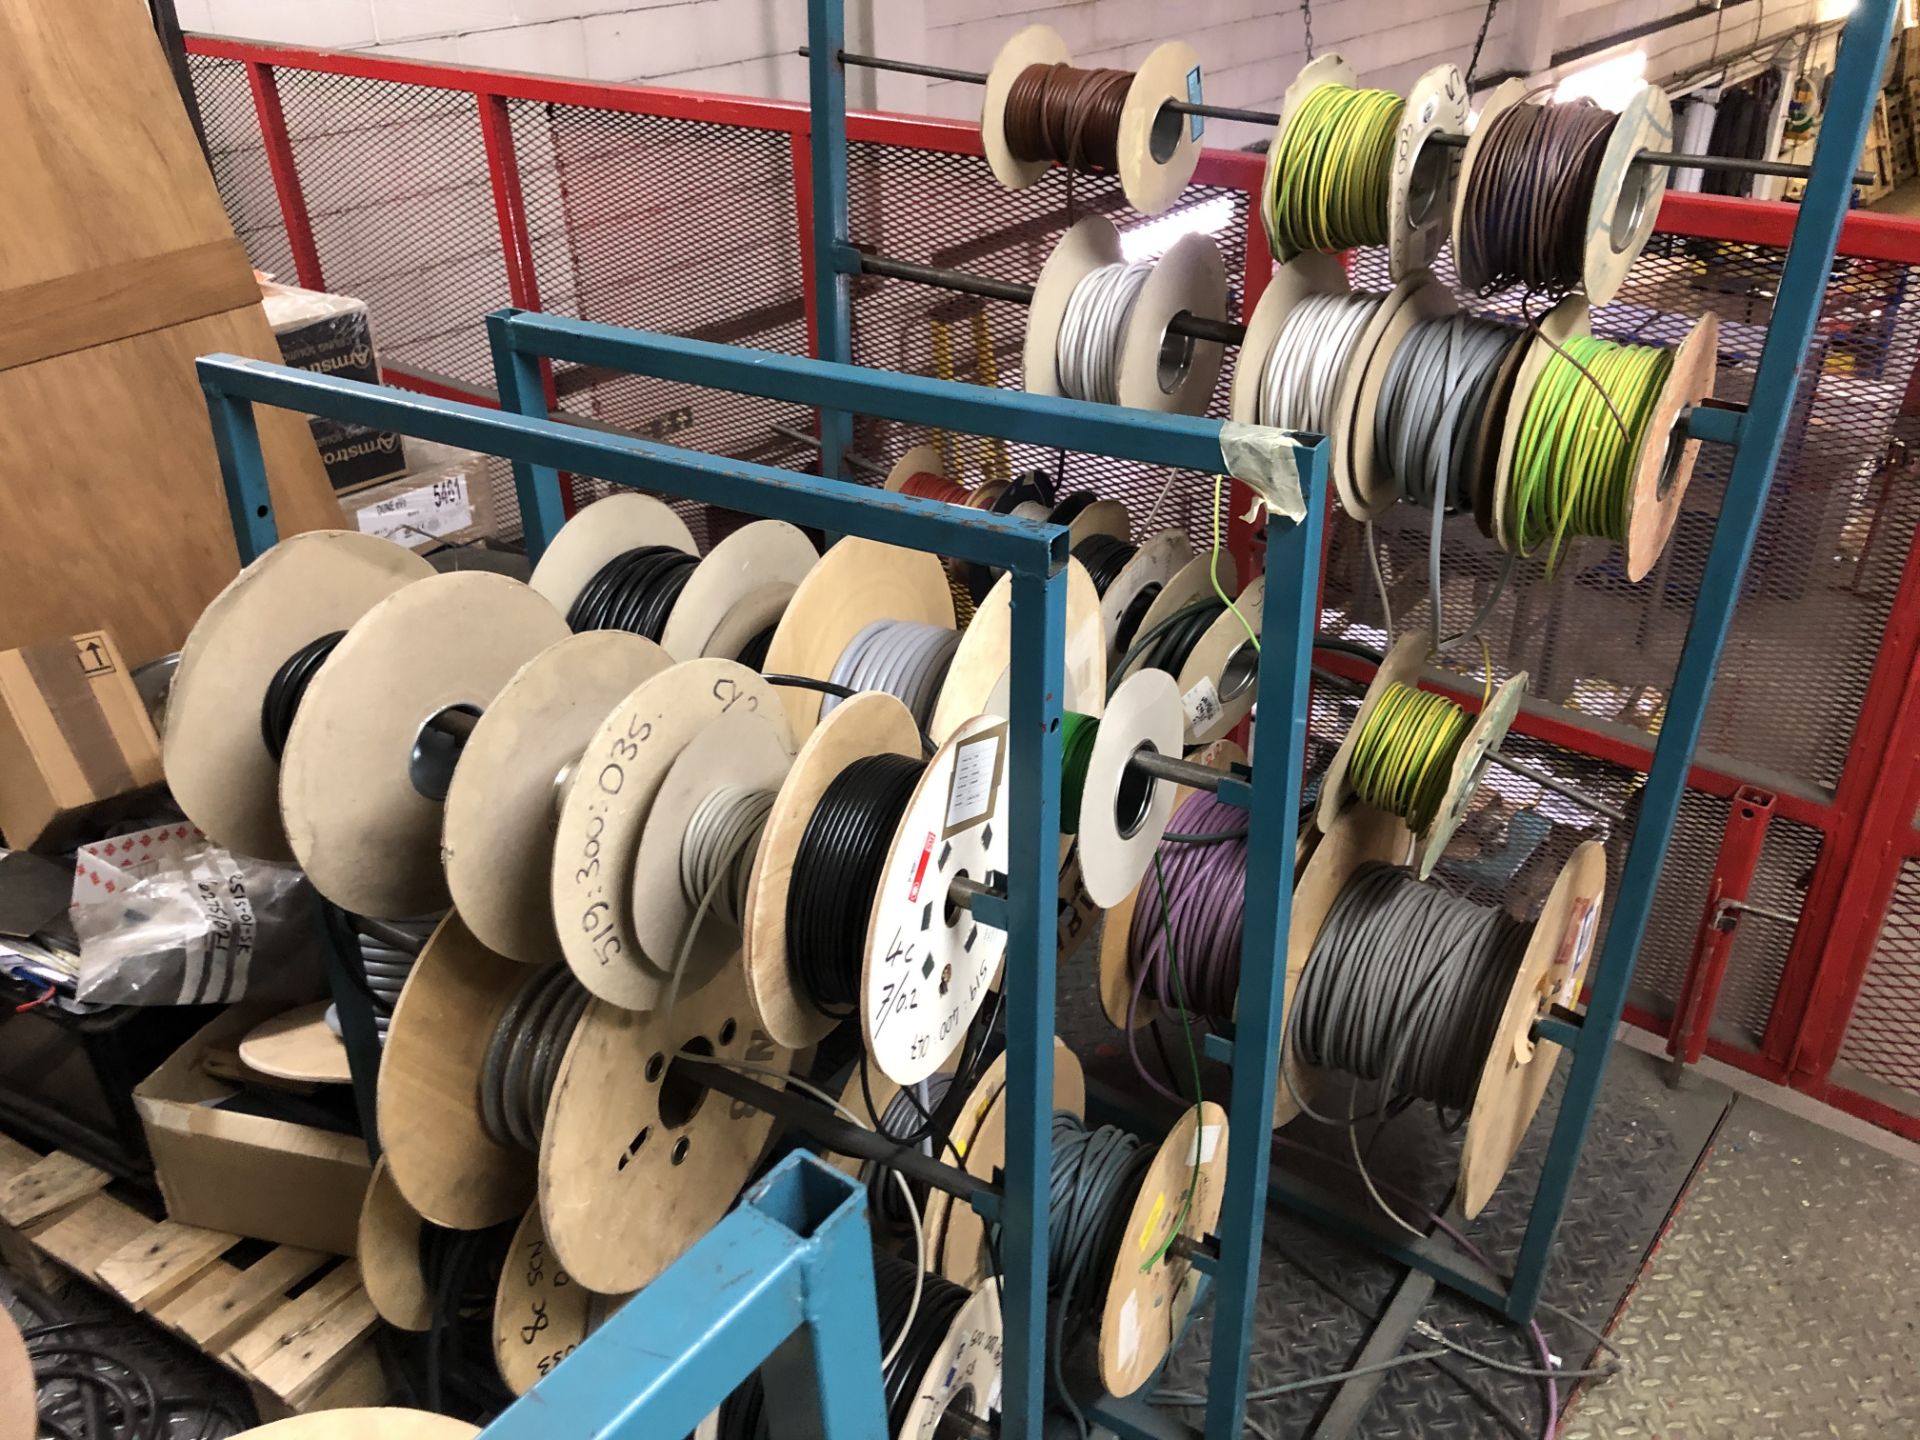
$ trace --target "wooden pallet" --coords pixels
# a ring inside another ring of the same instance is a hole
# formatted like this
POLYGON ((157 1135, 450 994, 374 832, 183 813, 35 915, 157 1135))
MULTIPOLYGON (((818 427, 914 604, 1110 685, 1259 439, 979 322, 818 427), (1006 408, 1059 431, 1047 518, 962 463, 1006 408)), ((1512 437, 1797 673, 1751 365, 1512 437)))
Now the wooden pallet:
POLYGON ((114 1294, 136 1311, 239 1374, 252 1387, 264 1419, 304 1411, 385 1403, 386 1387, 372 1338, 377 1319, 353 1260, 290 1246, 276 1246, 243 1268, 227 1257, 243 1241, 237 1235, 152 1219, 105 1192, 110 1176, 61 1152, 43 1157, 0 1134, 0 1260, 42 1285, 65 1271, 114 1294))

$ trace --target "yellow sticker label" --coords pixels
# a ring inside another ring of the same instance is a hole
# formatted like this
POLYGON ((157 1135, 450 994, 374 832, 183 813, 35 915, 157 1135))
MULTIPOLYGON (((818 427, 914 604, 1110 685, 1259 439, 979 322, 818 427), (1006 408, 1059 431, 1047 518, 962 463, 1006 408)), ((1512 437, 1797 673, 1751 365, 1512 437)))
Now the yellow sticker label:
POLYGON ((1140 1251, 1144 1253, 1152 1248, 1157 1227, 1166 1205, 1166 1196, 1164 1192, 1156 1196, 1154 1204, 1144 1225, 1139 1244, 1140 1251))

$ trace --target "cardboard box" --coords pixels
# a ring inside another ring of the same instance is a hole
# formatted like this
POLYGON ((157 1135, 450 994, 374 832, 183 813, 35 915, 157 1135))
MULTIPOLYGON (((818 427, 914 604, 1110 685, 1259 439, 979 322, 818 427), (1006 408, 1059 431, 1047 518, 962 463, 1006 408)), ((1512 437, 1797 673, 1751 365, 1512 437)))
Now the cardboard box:
POLYGON ((487 455, 435 446, 435 450, 451 458, 414 469, 397 479, 340 498, 347 526, 423 551, 478 540, 495 534, 492 482, 487 455))
POLYGON ((223 1110, 214 1106, 237 1093, 237 1087, 211 1074, 210 1066, 232 1070, 240 1040, 274 1008, 240 1004, 222 1012, 133 1090, 152 1155, 156 1177, 171 1221, 346 1256, 354 1253, 357 1222, 371 1168, 362 1139, 284 1120, 223 1110))
MULTIPOLYGON (((380 378, 367 307, 359 299, 262 281, 262 303, 286 364, 320 373, 376 384, 380 378)), ((315 417, 310 424, 335 491, 345 491, 377 483, 405 470, 405 461, 397 434, 315 417)))
POLYGON ((99 631, 0 653, 0 834, 11 849, 61 848, 79 838, 84 822, 126 807, 162 779, 159 741, 141 698, 109 635, 99 631))

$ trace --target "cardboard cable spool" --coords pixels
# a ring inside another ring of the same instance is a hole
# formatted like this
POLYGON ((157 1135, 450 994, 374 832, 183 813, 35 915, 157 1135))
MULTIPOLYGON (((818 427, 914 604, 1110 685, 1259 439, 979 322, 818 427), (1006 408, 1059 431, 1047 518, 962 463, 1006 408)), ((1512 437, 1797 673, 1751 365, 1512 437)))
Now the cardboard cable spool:
POLYGON ((1108 700, 1086 768, 1074 838, 1082 882, 1092 902, 1104 909, 1122 902, 1141 880, 1167 827, 1175 800, 1175 788, 1131 767, 1133 758, 1144 749, 1175 758, 1183 753, 1184 722, 1177 685, 1164 671, 1140 670, 1128 677, 1108 700))
MULTIPOLYGON (((1196 1241, 1212 1231, 1223 1200, 1227 1118, 1221 1106, 1206 1102, 1185 1112, 1162 1143, 1133 1200, 1099 1306, 1098 1355, 1102 1383, 1112 1395, 1131 1395, 1155 1373, 1183 1330, 1199 1281, 1190 1262, 1162 1252, 1174 1232, 1196 1241)), ((945 1268, 948 1277, 970 1284, 985 1283, 993 1265, 983 1224, 970 1208, 954 1204, 946 1233, 945 1268)), ((966 1151, 969 1173, 988 1174, 1005 1159, 1005 1110, 1003 1093, 994 1096, 966 1151)))
POLYGON ((512 1236, 496 1297, 493 1318, 493 1352, 502 1379, 514 1395, 524 1395, 624 1303, 625 1296, 600 1296, 573 1280, 557 1260, 546 1237, 539 1206, 531 1206, 512 1236))
MULTIPOLYGON (((1446 795, 1429 830, 1417 837, 1417 874, 1426 880, 1466 816, 1489 759, 1505 739, 1524 696, 1529 675, 1522 670, 1502 681, 1479 711, 1455 755, 1446 795)), ((1374 674, 1357 713, 1323 778, 1316 819, 1322 832, 1331 832, 1354 793, 1348 776, 1357 739, 1392 684, 1418 688, 1424 667, 1427 638, 1424 633, 1409 633, 1396 642, 1374 674)))
MULTIPOLYGON (((1634 461, 1626 524, 1625 569, 1629 580, 1636 583, 1652 571, 1672 532, 1698 455, 1700 441, 1687 436, 1683 416, 1711 396, 1717 365, 1718 316, 1711 312, 1701 315, 1675 352, 1669 375, 1654 403, 1634 461)), ((1561 301, 1543 319, 1518 368, 1504 418, 1496 463, 1492 509, 1493 536, 1503 549, 1517 553, 1517 537, 1510 528, 1514 462, 1527 407, 1544 370, 1570 338, 1590 334, 1588 302, 1576 294, 1561 301)))
POLYGON ((238 1433, 234 1440, 259 1440, 472 1440, 481 1433, 477 1427, 459 1420, 429 1412, 399 1408, 380 1407, 329 1410, 291 1417, 238 1433))
MULTIPOLYGON (((1669 179, 1666 169, 1637 159, 1642 150, 1671 150, 1674 133, 1671 100, 1659 86, 1646 86, 1627 102, 1608 138, 1588 205, 1581 289, 1593 304, 1604 304, 1615 297, 1632 264, 1651 236, 1669 179)), ((1454 250, 1460 285, 1467 291, 1485 290, 1489 278, 1487 265, 1462 218, 1492 121, 1533 94, 1525 80, 1511 79, 1498 86, 1482 104, 1479 119, 1462 154, 1453 207, 1454 250)))
POLYGON ((450 901, 439 849, 448 773, 422 762, 429 750, 428 723, 447 710, 479 716, 522 665, 569 634, 563 616, 536 591, 517 581, 482 571, 436 575, 388 596, 357 622, 312 679, 293 719, 280 772, 281 806, 294 855, 320 893, 348 912, 390 919, 417 917, 443 910, 450 901))
MULTIPOLYGON (((927 1268, 957 1283, 972 1284, 984 1273, 978 1268, 977 1255, 986 1234, 977 1214, 946 1191, 931 1189, 922 1214, 927 1247, 927 1268)), ((949 1158, 957 1152, 966 1171, 976 1179, 991 1181, 994 1173, 975 1158, 976 1140, 986 1133, 987 1123, 999 1105, 1006 1087, 1007 1056, 1004 1051, 981 1071, 954 1119, 949 1135, 949 1158)), ((1053 1046, 1051 1109, 1085 1113, 1085 1076, 1077 1055, 1056 1035, 1053 1046)), ((999 1164, 1004 1162, 1004 1129, 1002 1125, 997 1150, 999 1164)), ((951 1073, 959 1057, 957 1052, 939 1067, 951 1073)), ((887 1101, 876 1094, 876 1102, 884 1112, 887 1101)), ((997 1153, 990 1144, 987 1154, 997 1153)))
POLYGON ((185 640, 169 700, 163 739, 163 763, 169 787, 187 817, 214 842, 241 855, 280 862, 295 859, 281 816, 278 766, 261 735, 261 706, 275 674, 296 651, 325 635, 350 628, 379 603, 406 586, 434 575, 433 566, 409 549, 356 531, 312 531, 279 542, 246 567, 210 602, 185 640))
POLYGON ((1010 824, 1005 799, 1008 723, 985 714, 963 723, 927 764, 896 829, 870 911, 860 986, 860 1014, 865 1048, 883 1072, 900 1084, 911 1084, 931 1073, 974 1017, 995 980, 1006 949, 1007 934, 980 921, 949 897, 954 881, 1007 873, 1010 824))
POLYGON ((624 490, 605 497, 582 509, 555 534, 533 571, 528 583, 564 617, 587 585, 606 564, 633 549, 663 545, 697 555, 697 548, 686 525, 665 503, 653 497, 624 490))
POLYGON ((998 1286, 990 1283, 978 1286, 951 1323, 946 1335, 929 1360, 899 1432, 897 1440, 936 1440, 944 1416, 956 1404, 976 1419, 993 1420, 1000 1408, 1004 1331, 998 1286))
POLYGON ((423 947, 392 1014, 381 1057, 377 1102, 384 1161, 398 1192, 417 1215, 446 1228, 471 1230, 501 1223, 523 1212, 535 1193, 534 1156, 516 1146, 494 1140, 481 1114, 480 1079, 488 1049, 501 1016, 520 989, 535 979, 535 970, 490 951, 471 934, 457 913, 449 913, 423 947))
MULTIPOLYGON (((871 624, 885 619, 953 628, 955 621, 952 596, 941 561, 934 555, 848 536, 832 546, 798 586, 783 615, 767 653, 764 671, 826 680, 854 637, 871 624)), ((805 742, 820 719, 822 693, 801 687, 782 687, 780 693, 796 742, 805 742)))
MULTIPOLYGON (((937 744, 947 740, 963 721, 984 713, 1008 714, 1012 636, 1012 577, 1003 574, 979 603, 954 653, 928 725, 929 737, 937 744)), ((1102 631, 1102 603, 1083 565, 1070 557, 1067 563, 1067 617, 1063 665, 1064 674, 1063 709, 1099 715, 1107 680, 1106 654, 1102 631)))
POLYGON ((1192 557, 1193 547, 1186 533, 1177 527, 1170 527, 1157 532, 1141 543, 1100 597, 1101 623, 1107 646, 1108 665, 1117 664, 1120 658, 1119 631, 1123 620, 1131 608, 1151 590, 1147 604, 1192 557))
POLYGON ((1415 326, 1455 314, 1459 307, 1450 289, 1423 271, 1411 279, 1413 288, 1386 324, 1363 370, 1357 391, 1348 451, 1353 499, 1367 518, 1376 518, 1399 499, 1400 488, 1376 452, 1376 428, 1381 396, 1394 357, 1415 326))
POLYGON ((538 1167, 541 1216, 555 1257, 573 1279, 603 1295, 623 1295, 650 1283, 729 1210, 762 1155, 773 1120, 750 1105, 709 1092, 676 1057, 681 1050, 785 1073, 793 1055, 755 1025, 741 969, 731 965, 695 994, 682 996, 671 1012, 637 1013, 594 1001, 583 1016, 561 1068, 547 1115, 538 1167))
MULTIPOLYGON (((1191 233, 1177 240, 1156 263, 1127 317, 1115 379, 1118 404, 1132 408, 1197 415, 1203 413, 1214 391, 1225 350, 1219 343, 1171 335, 1167 327, 1179 314, 1224 321, 1226 305, 1225 268, 1211 237, 1191 233)), ((1074 224, 1061 238, 1040 271, 1029 310, 1023 353, 1023 385, 1029 393, 1062 397, 1058 360, 1062 324, 1075 289, 1092 271, 1125 262, 1118 230, 1103 216, 1091 213, 1074 224)))
MULTIPOLYGON (((1314 296, 1352 294, 1344 272, 1335 257, 1304 251, 1277 268, 1250 321, 1230 394, 1230 415, 1236 420, 1257 423, 1266 368, 1284 327, 1301 303, 1314 296)), ((1369 513, 1358 492, 1353 452, 1363 384, 1371 363, 1396 316, 1416 293, 1430 289, 1434 283, 1427 271, 1415 269, 1386 293, 1350 348, 1323 418, 1329 443, 1329 469, 1344 510, 1354 519, 1367 519, 1369 513)))
MULTIPOLYGON (((1396 128, 1393 165, 1387 181, 1387 247, 1391 276, 1396 282, 1431 263, 1447 237, 1460 165, 1454 149, 1429 142, 1435 133, 1459 134, 1466 130, 1471 98, 1458 67, 1448 64, 1432 68, 1420 76, 1406 99, 1396 128)), ((1289 126, 1313 92, 1327 84, 1359 89, 1358 73, 1339 53, 1329 53, 1309 61, 1285 92, 1274 134, 1268 148, 1261 196, 1273 195, 1277 162, 1289 126)), ((1286 263, 1297 256, 1270 235, 1273 258, 1286 263)))
POLYGON ((321 1084, 347 1084, 352 1079, 344 1041, 327 1021, 332 1002, 320 1001, 269 1018, 253 1028, 241 1042, 237 1054, 244 1065, 267 1076, 300 1083, 321 1084))
MULTIPOLYGON (((754 714, 778 747, 788 745, 778 692, 756 673, 731 660, 701 659, 681 663, 640 684, 605 718, 582 753, 555 832, 551 879, 552 904, 566 962, 592 995, 628 1010, 652 1008, 669 989, 674 953, 654 954, 641 941, 638 916, 646 908, 650 935, 660 938, 656 906, 665 904, 663 896, 641 890, 635 874, 642 839, 663 786, 683 753, 699 742, 703 754, 714 754, 702 737, 725 717, 754 714)), ((681 997, 706 977, 691 972, 683 978, 681 997)), ((741 769, 743 779, 765 772, 741 769)))
POLYGON ((590 631, 567 637, 531 658, 505 685, 476 724, 462 752, 445 803, 441 853, 452 903, 477 939, 496 953, 529 964, 560 963, 564 954, 555 923, 551 884, 555 829, 566 790, 590 741, 626 695, 670 667, 668 652, 651 640, 622 631, 590 631))
MULTIPOLYGON (((1169 101, 1199 100, 1200 67, 1197 55, 1185 42, 1169 41, 1154 49, 1134 76, 1124 103, 1115 147, 1123 189, 1129 204, 1143 215, 1160 214, 1177 199, 1191 178, 1200 154, 1200 121, 1164 108, 1169 101)), ((1052 168, 1052 161, 1018 159, 1006 139, 1005 113, 1008 93, 1016 79, 1032 65, 1071 64, 1071 54, 1061 36, 1047 25, 1031 25, 1014 34, 1003 46, 988 74, 983 100, 981 127, 983 147, 994 176, 1009 190, 1026 189, 1052 168)))
MULTIPOLYGON (((1485 1061, 1466 1124, 1457 1189, 1457 1200, 1468 1219, 1480 1214, 1506 1172, 1545 1093, 1560 1047, 1532 1037, 1532 1025, 1555 1004, 1569 1004, 1576 998, 1599 924, 1606 876, 1605 847, 1590 840, 1577 847, 1562 868, 1537 919, 1485 1061)), ((1289 936, 1287 994, 1294 994, 1330 908, 1356 869, 1369 862, 1400 865, 1407 855, 1409 835, 1398 818, 1355 806, 1325 835, 1296 888, 1289 936)), ((1312 1089, 1316 1077, 1292 1055, 1289 1042, 1282 1061, 1312 1089)), ((1276 1124, 1293 1117, 1276 1104, 1276 1124)))
POLYGON ((885 692, 867 692, 836 706, 802 744, 767 820, 749 886, 743 957, 744 980, 756 1024, 777 1043, 792 1050, 812 1045, 832 1031, 840 1021, 816 1008, 796 982, 787 954, 786 917, 795 852, 821 797, 833 780, 855 760, 887 753, 917 759, 924 754, 918 729, 903 703, 885 692))

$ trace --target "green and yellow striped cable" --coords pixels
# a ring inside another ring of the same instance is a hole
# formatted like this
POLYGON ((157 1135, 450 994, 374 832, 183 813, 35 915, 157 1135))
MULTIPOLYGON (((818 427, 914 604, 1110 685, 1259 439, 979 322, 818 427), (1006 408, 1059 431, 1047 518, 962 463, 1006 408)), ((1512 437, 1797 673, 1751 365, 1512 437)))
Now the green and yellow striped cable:
POLYGON ((1473 722, 1468 712, 1443 697, 1402 684, 1386 685, 1356 738, 1347 775, 1356 795, 1366 804, 1403 818, 1416 834, 1426 834, 1436 818, 1450 786, 1454 761, 1473 722))
POLYGON ((1672 369, 1673 353, 1663 348, 1619 344, 1590 336, 1573 336, 1555 349, 1529 395, 1516 441, 1509 480, 1504 528, 1507 548, 1523 556, 1548 543, 1547 572, 1552 576, 1569 537, 1590 536, 1626 543, 1632 488, 1647 428, 1672 369))
POLYGON ((1276 245, 1294 251, 1336 252, 1359 246, 1384 245, 1388 238, 1388 194, 1404 100, 1394 92, 1325 84, 1313 90, 1291 117, 1270 170, 1272 186, 1265 198, 1268 234, 1276 245))

